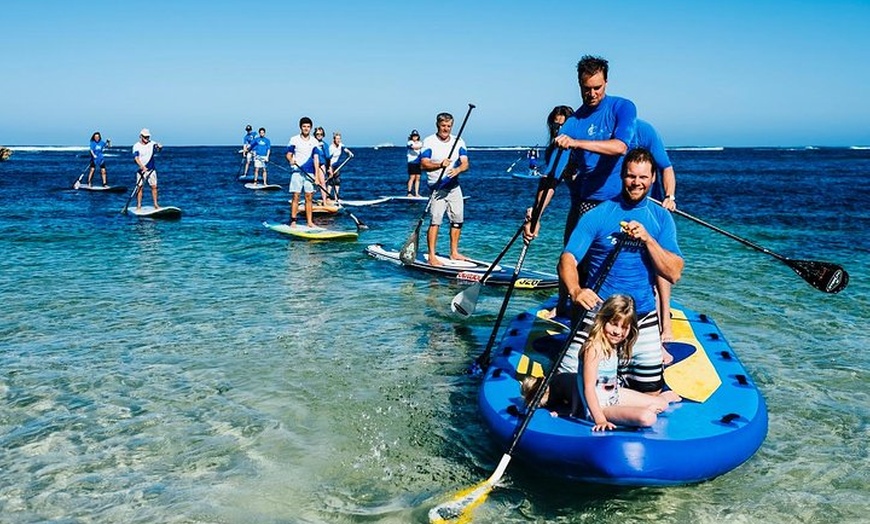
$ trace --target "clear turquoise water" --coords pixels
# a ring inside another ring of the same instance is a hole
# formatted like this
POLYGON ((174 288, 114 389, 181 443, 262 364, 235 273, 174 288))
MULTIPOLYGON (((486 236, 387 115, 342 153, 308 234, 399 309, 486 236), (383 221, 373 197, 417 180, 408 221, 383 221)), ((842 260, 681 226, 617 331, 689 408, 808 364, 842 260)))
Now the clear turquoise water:
MULTIPOLYGON (((175 222, 144 221, 118 214, 129 194, 95 194, 68 190, 87 163, 82 151, 19 150, 0 169, 0 511, 7 522, 423 522, 427 509, 450 493, 488 477, 502 453, 489 438, 476 409, 477 379, 464 374, 470 362, 483 350, 501 301, 498 291, 484 292, 470 322, 451 317, 448 302, 462 288, 365 257, 361 249, 370 242, 401 246, 422 211, 422 206, 393 203, 358 209, 357 215, 370 226, 357 243, 308 243, 289 240, 263 228, 260 222, 287 220, 286 192, 254 194, 238 184, 235 147, 169 148, 159 158, 161 204, 181 206, 185 217, 175 222)), ((675 299, 715 319, 765 394, 770 410, 770 434, 760 451, 746 464, 710 482, 678 488, 618 489, 560 482, 511 465, 506 481, 477 512, 475 522, 859 522, 868 509, 868 337, 865 331, 870 305, 867 197, 861 186, 870 167, 870 152, 853 150, 728 150, 674 152, 681 209, 788 256, 840 262, 850 271, 851 283, 841 295, 826 295, 811 288, 782 263, 683 219, 677 219, 688 270, 674 292, 675 299)), ((467 255, 494 258, 518 226, 535 182, 512 179, 504 171, 521 152, 479 150, 471 152, 472 172, 462 178, 469 199, 462 245, 467 255)), ((343 176, 345 198, 366 198, 404 192, 403 149, 360 149, 343 176)), ((525 267, 551 271, 557 256, 566 201, 564 191, 545 217, 543 236, 532 245, 525 267)), ((132 163, 124 156, 109 157, 110 181, 133 187, 132 163)), ((516 292, 507 313, 512 316, 546 298, 546 293, 516 292)), ((273 169, 269 180, 286 185, 286 173, 273 169)), ((348 217, 337 217, 335 227, 353 227, 348 217)), ((515 261, 519 245, 505 259, 515 261)))

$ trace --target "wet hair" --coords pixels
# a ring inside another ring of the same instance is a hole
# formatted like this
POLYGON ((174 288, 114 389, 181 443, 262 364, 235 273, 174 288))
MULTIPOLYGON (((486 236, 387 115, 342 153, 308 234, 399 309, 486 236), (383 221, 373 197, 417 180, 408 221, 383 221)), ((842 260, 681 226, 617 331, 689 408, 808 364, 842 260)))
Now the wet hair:
POLYGON ((521 393, 527 406, 529 404, 537 393, 544 381, 544 377, 535 377, 528 375, 523 378, 521 382, 521 393))
POLYGON ((627 172, 627 167, 629 163, 647 163, 653 166, 653 174, 655 171, 655 163, 651 151, 641 147, 637 147, 628 151, 623 161, 621 176, 624 177, 627 172))
POLYGON ((439 124, 444 121, 454 121, 454 117, 450 113, 444 112, 440 112, 436 117, 436 124, 439 124))
POLYGON ((313 122, 309 117, 305 116, 306 117, 302 117, 299 121, 299 127, 301 128, 304 124, 308 124, 313 126, 313 122))
POLYGON ((592 76, 600 72, 602 73, 605 81, 608 79, 608 62, 606 59, 599 57, 585 54, 577 64, 578 81, 581 82, 584 76, 592 76))
POLYGON ((581 349, 581 355, 592 348, 601 348, 605 356, 610 357, 615 350, 620 360, 627 361, 631 358, 632 349, 638 337, 637 316, 634 299, 628 295, 615 294, 609 297, 602 305, 595 317, 588 337, 581 349), (628 323, 629 331, 625 339, 615 347, 607 340, 604 331, 605 325, 612 321, 623 323, 628 323))
POLYGON ((98 139, 95 138, 99 135, 101 138, 101 134, 99 131, 95 131, 92 135, 90 139, 90 141, 94 142, 98 139))
POLYGON ((265 133, 266 129, 264 127, 260 127, 258 131, 258 132, 261 131, 265 133))
POLYGON ((552 109, 547 118, 547 123, 549 138, 552 141, 557 136, 560 126, 555 123, 555 118, 560 115, 565 117, 566 119, 572 115, 574 111, 570 106, 564 105, 557 105, 552 109))

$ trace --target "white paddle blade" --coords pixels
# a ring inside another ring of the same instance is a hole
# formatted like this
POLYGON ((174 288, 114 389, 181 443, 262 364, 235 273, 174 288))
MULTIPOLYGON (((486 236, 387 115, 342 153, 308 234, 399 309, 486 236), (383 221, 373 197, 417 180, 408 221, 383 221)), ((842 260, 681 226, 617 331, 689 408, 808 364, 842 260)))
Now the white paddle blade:
POLYGON ((464 318, 469 318, 475 311, 480 289, 480 283, 474 283, 474 284, 457 294, 453 299, 451 303, 451 311, 456 314, 464 318))

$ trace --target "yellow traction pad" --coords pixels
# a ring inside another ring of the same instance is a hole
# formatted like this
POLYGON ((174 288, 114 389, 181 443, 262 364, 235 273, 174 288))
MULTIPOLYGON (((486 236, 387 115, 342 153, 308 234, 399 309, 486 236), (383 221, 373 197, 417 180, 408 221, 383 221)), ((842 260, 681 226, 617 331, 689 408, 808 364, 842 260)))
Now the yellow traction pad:
POLYGON ((682 311, 672 310, 674 342, 681 342, 694 346, 695 350, 690 356, 664 369, 664 377, 666 384, 681 397, 698 402, 705 402, 718 388, 722 382, 717 372, 703 347, 698 340, 689 322, 682 311))
POLYGON ((530 375, 536 377, 543 377, 545 373, 541 363, 530 358, 527 355, 537 353, 533 347, 534 341, 542 337, 556 335, 567 332, 570 328, 559 322, 548 318, 549 310, 543 309, 538 311, 530 329, 522 354, 516 368, 516 373, 518 376, 525 375, 530 375))

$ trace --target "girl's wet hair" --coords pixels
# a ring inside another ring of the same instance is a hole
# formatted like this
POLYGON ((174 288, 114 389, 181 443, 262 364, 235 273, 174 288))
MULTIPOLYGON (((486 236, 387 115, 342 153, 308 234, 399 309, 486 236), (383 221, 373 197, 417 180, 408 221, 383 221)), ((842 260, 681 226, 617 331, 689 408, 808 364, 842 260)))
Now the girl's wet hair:
POLYGON ((582 352, 591 347, 603 347, 606 354, 610 355, 610 351, 616 350, 620 359, 624 361, 630 359, 632 349, 638 338, 637 314, 634 300, 630 295, 615 294, 605 300, 595 317, 588 339, 584 344, 582 352), (612 321, 627 323, 629 327, 628 335, 617 347, 613 347, 604 335, 604 326, 612 321))

